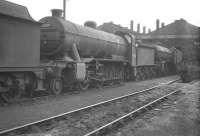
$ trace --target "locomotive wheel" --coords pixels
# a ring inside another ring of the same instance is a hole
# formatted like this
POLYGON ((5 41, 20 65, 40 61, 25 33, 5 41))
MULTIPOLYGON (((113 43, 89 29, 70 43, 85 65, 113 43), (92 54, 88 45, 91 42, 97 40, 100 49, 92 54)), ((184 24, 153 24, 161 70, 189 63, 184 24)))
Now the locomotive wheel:
POLYGON ((63 88, 62 80, 59 78, 55 78, 51 80, 50 85, 50 90, 53 95, 58 95, 62 92, 63 88))
POLYGON ((78 90, 82 90, 83 91, 88 89, 90 84, 89 83, 88 81, 82 81, 84 82, 79 82, 78 85, 78 90))
POLYGON ((7 92, 2 93, 1 96, 5 102, 11 103, 16 101, 20 99, 23 93, 23 91, 20 87, 16 86, 17 87, 10 87, 7 92))
POLYGON ((98 88, 103 88, 104 84, 104 82, 102 81, 98 81, 97 83, 96 81, 95 87, 98 88))
POLYGON ((29 97, 33 97, 34 89, 33 85, 29 84, 27 84, 25 88, 25 96, 29 97))

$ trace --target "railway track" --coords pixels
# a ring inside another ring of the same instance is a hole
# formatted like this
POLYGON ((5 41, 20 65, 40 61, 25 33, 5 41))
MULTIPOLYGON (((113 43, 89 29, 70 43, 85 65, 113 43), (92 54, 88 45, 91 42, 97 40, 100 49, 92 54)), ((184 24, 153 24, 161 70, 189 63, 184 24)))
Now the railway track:
MULTIPOLYGON (((9 129, 0 131, 0 135, 7 135, 11 133, 18 134, 20 134, 24 132, 30 131, 33 126, 40 126, 38 127, 45 126, 46 123, 47 124, 55 123, 56 120, 60 120, 64 119, 68 116, 72 116, 72 114, 74 114, 86 111, 96 107, 99 107, 108 104, 118 101, 122 99, 125 99, 132 96, 136 96, 136 95, 151 91, 164 85, 171 84, 175 82, 179 81, 179 79, 175 79, 177 80, 169 81, 170 82, 160 84, 147 89, 142 90, 126 95, 119 97, 106 101, 101 102, 96 104, 85 107, 79 109, 64 113, 44 119, 29 123, 24 125, 9 129)), ((113 121, 88 133, 86 136, 99 134, 99 133, 103 131, 114 124, 115 124, 118 122, 120 122, 127 118, 132 116, 132 115, 137 113, 142 110, 151 106, 171 95, 177 92, 178 90, 171 92, 170 93, 155 100, 129 113, 128 114, 118 118, 113 121)))
MULTIPOLYGON (((70 95, 82 93, 80 92, 82 91, 78 90, 76 91, 65 91, 61 94, 63 95, 57 95, 57 96, 49 94, 46 92, 40 92, 38 96, 38 94, 33 94, 33 96, 31 97, 23 97, 18 100, 10 102, 10 103, 5 102, 1 100, 0 101, 0 107, 2 106, 21 104, 20 105, 31 103, 43 101, 50 100, 59 99, 70 95)), ((109 85, 102 87, 105 88, 113 88, 121 86, 121 84, 117 84, 110 86, 109 85)), ((91 87, 90 89, 92 89, 91 87)))
POLYGON ((179 89, 172 92, 167 97, 160 100, 158 100, 158 105, 155 99, 155 104, 151 105, 144 105, 144 109, 137 109, 140 111, 133 111, 131 115, 126 117, 121 120, 108 124, 89 133, 83 136, 91 136, 95 135, 95 136, 99 135, 108 136, 114 136, 119 135, 117 136, 125 135, 129 136, 136 135, 174 135, 172 134, 179 135, 193 135, 196 131, 198 136, 199 133, 198 128, 195 120, 191 115, 191 111, 186 108, 190 107, 190 108, 197 103, 198 103, 198 87, 197 87, 199 82, 198 80, 194 80, 185 85, 179 89), (194 126, 191 126, 191 121, 194 126), (172 130, 169 133, 168 130, 172 130), (190 126, 191 127, 186 127, 184 126, 190 126), (195 130, 197 127, 197 131, 195 130), (190 103, 191 101, 191 104, 187 104, 190 103), (178 91, 181 90, 180 92, 178 91), (179 111, 178 113, 176 112, 179 111), (184 121, 184 125, 183 124, 184 121))
POLYGON ((115 125, 119 125, 124 123, 124 121, 126 121, 128 119, 132 119, 136 116, 142 111, 148 110, 148 108, 151 108, 158 103, 159 103, 163 100, 170 96, 171 95, 172 95, 180 91, 178 88, 177 90, 176 90, 161 97, 141 107, 117 119, 101 127, 94 130, 93 131, 86 134, 83 136, 89 136, 100 135, 107 132, 108 131, 112 130, 113 127, 115 127, 115 125))

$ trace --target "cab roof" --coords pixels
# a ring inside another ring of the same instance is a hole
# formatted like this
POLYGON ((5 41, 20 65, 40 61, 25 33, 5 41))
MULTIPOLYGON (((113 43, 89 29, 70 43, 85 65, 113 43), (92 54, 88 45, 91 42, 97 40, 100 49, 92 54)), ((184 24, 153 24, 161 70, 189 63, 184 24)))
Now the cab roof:
POLYGON ((36 22, 30 15, 28 9, 24 6, 20 5, 4 0, 0 0, 0 14, 8 16, 17 18, 30 21, 32 22, 36 22))

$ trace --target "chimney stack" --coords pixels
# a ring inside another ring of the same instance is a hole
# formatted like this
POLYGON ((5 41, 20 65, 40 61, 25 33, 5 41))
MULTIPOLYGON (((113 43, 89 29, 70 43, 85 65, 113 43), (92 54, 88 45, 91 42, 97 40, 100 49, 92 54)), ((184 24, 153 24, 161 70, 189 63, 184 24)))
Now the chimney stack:
POLYGON ((52 9, 51 12, 52 12, 52 16, 55 17, 62 17, 62 12, 64 12, 60 9, 52 9))
POLYGON ((134 23, 132 19, 130 22, 130 27, 131 31, 134 31, 134 23))
POLYGON ((148 32, 149 33, 151 33, 151 29, 149 27, 148 32))
POLYGON ((140 24, 137 24, 137 33, 140 33, 140 24))
POLYGON ((143 34, 146 34, 146 28, 147 27, 143 26, 143 34))
POLYGON ((160 22, 158 18, 156 21, 156 30, 158 30, 160 26, 160 22))
POLYGON ((163 21, 161 24, 162 29, 165 25, 165 23, 163 21))

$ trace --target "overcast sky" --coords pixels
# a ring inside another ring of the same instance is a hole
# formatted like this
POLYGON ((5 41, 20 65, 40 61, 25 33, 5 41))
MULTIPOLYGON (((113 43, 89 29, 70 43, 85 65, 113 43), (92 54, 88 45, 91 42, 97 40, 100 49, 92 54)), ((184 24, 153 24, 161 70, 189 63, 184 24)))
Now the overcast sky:
MULTIPOLYGON (((200 26, 200 0, 67 0, 66 13, 66 18, 71 21, 77 24, 83 24, 87 20, 92 20, 96 22, 100 25, 104 22, 108 22, 112 21, 116 24, 121 24, 121 25, 129 28, 130 20, 134 20, 134 28, 136 28, 136 24, 139 23, 143 26, 147 26, 147 28, 155 29, 155 21, 158 17, 162 23, 168 24, 172 22, 177 19, 183 18, 190 23, 195 25, 200 26)), ((26 6, 28 8, 31 15, 34 19, 38 20, 43 17, 50 15, 50 10, 54 8, 62 8, 63 0, 7 0, 9 1, 26 6)))

